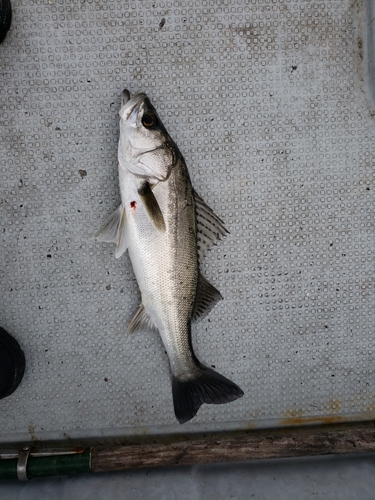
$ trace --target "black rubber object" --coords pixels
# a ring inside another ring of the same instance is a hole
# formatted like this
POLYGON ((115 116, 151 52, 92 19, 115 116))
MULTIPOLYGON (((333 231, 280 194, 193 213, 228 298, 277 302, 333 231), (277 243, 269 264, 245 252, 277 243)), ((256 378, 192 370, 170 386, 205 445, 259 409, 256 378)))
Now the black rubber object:
POLYGON ((25 356, 18 343, 12 336, 7 333, 4 329, 0 328, 0 399, 4 398, 12 394, 18 387, 23 377, 25 369, 25 356))
POLYGON ((0 0, 0 43, 2 43, 5 38, 8 31, 10 27, 12 18, 12 12, 10 0, 0 0))

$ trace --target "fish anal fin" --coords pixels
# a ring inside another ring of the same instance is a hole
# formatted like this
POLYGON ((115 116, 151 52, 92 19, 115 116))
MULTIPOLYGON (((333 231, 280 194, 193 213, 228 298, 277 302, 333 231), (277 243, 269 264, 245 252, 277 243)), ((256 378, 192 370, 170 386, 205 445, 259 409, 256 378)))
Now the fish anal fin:
POLYGON ((142 185, 138 190, 138 194, 139 194, 144 204, 148 214, 153 223, 158 230, 165 233, 166 228, 164 218, 159 205, 148 181, 145 181, 142 185))
POLYGON ((223 222, 204 201, 195 191, 193 191, 196 207, 197 233, 197 239, 198 257, 200 261, 203 258, 205 251, 217 243, 221 238, 223 236, 229 233, 225 227, 223 222))
POLYGON ((131 333, 142 330, 153 331, 158 332, 157 328, 154 324, 150 317, 145 310, 143 304, 141 304, 132 319, 128 326, 128 332, 131 333))
POLYGON ((200 274, 199 275, 198 280, 196 297, 194 307, 192 314, 192 321, 196 321, 205 317, 212 309, 218 301, 222 299, 221 293, 200 274))

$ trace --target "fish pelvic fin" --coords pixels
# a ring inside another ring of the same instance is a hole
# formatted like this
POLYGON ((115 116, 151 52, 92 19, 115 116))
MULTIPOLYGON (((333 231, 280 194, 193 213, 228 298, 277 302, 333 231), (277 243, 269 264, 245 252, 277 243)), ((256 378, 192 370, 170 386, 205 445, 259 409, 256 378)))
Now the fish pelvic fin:
POLYGON ((126 233, 125 229, 126 219, 125 209, 121 204, 103 223, 100 227, 99 231, 95 234, 95 238, 99 241, 103 241, 107 243, 116 243, 116 258, 119 258, 125 251, 128 247, 126 240, 126 233))
POLYGON ((192 314, 192 321, 196 321, 203 318, 208 315, 217 302, 222 299, 222 294, 199 273, 198 279, 197 290, 195 302, 194 307, 192 314))
POLYGON ((97 233, 95 234, 95 238, 99 241, 112 243, 116 243, 116 258, 118 258, 125 252, 127 248, 125 227, 126 221, 126 215, 125 210, 122 204, 104 221, 104 222, 97 233))
POLYGON ((132 319, 128 326, 128 332, 131 333, 142 330, 145 330, 158 332, 157 328, 150 317, 145 310, 143 304, 141 304, 132 319))
POLYGON ((122 255, 127 249, 128 245, 126 239, 126 213, 124 208, 123 211, 120 223, 118 229, 117 237, 116 242, 117 243, 116 248, 115 257, 119 259, 122 255))
POLYGON ((154 225, 160 232, 165 232, 166 228, 164 218, 159 205, 148 181, 145 181, 142 185, 138 190, 138 194, 139 194, 144 204, 148 214, 154 225))
POLYGON ((120 205, 104 222, 101 226, 97 233, 95 234, 95 238, 99 241, 112 243, 117 241, 118 230, 120 225, 123 214, 123 207, 121 203, 120 205))
POLYGON ((173 375, 172 383, 172 387, 175 415, 179 423, 183 424, 190 420, 196 415, 198 410, 203 403, 210 404, 222 404, 231 402, 242 397, 244 393, 240 387, 215 371, 209 368, 199 364, 199 371, 196 377, 190 380, 182 380, 173 375))

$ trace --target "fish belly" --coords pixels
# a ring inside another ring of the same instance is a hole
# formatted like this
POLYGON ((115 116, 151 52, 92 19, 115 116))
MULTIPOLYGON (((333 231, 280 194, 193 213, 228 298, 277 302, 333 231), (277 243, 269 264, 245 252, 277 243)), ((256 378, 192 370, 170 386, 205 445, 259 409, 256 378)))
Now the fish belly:
POLYGON ((176 165, 167 181, 160 182, 152 189, 163 215, 165 223, 165 231, 156 228, 142 202, 138 190, 144 180, 137 177, 129 172, 125 173, 123 183, 122 201, 126 210, 127 224, 127 237, 129 254, 142 296, 142 302, 146 312, 159 331, 169 358, 172 374, 188 380, 196 370, 196 364, 190 341, 190 320, 194 304, 198 277, 198 264, 196 242, 195 206, 189 177, 184 165, 176 165))

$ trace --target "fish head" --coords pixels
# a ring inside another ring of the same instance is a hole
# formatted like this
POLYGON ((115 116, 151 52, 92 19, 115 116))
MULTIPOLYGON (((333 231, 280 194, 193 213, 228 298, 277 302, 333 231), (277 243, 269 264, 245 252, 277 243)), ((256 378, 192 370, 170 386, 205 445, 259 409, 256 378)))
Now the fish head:
POLYGON ((176 146, 163 125, 155 109, 146 94, 142 93, 130 97, 130 93, 125 89, 122 96, 122 106, 119 113, 120 117, 120 135, 118 152, 118 156, 120 165, 126 168, 134 174, 147 179, 153 180, 164 181, 169 177, 171 170, 176 162, 178 151, 176 146))

